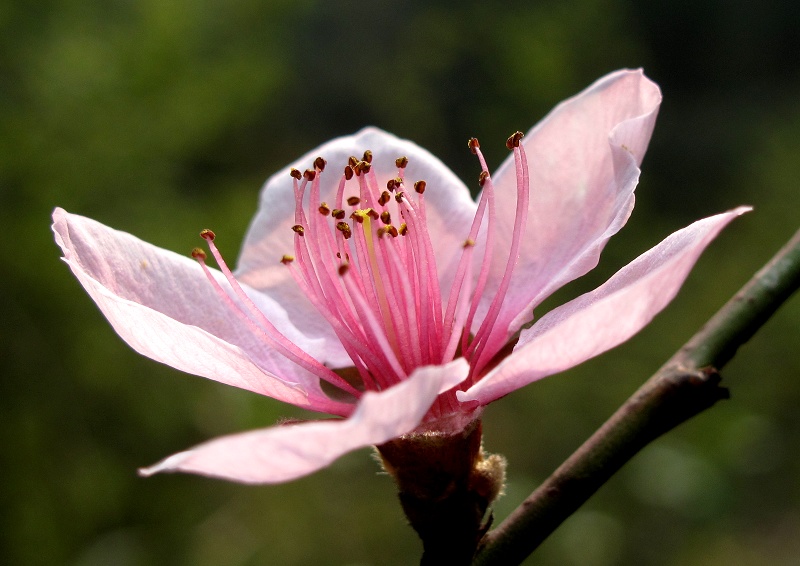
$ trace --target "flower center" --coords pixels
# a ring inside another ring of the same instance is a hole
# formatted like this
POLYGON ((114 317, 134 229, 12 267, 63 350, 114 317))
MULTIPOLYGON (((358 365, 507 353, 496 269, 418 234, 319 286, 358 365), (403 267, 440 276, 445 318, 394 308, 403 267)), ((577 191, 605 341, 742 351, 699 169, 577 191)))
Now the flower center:
MULTIPOLYGON (((517 172, 517 209, 508 261, 493 297, 479 323, 475 319, 489 278, 496 227, 494 188, 477 140, 471 139, 468 147, 478 156, 482 170, 478 180, 483 190, 446 298, 442 293, 431 234, 428 229, 425 195, 426 181, 407 183, 404 172, 409 160, 402 156, 395 161, 397 175, 381 183, 372 166, 372 153, 367 150, 361 158, 351 157, 340 176, 333 205, 321 200, 320 187, 327 163, 319 156, 310 170, 291 170, 295 204, 294 253, 281 259, 302 292, 330 324, 368 390, 382 390, 402 380, 420 366, 444 364, 462 354, 472 366, 469 381, 477 380, 481 371, 506 342, 508 325, 500 311, 517 258, 528 211, 528 172, 520 132, 510 137, 507 144, 514 153, 517 172), (480 263, 473 257, 480 232, 484 251, 480 263), (481 267, 476 280, 473 274, 476 267, 481 267)), ((332 385, 358 396, 353 386, 294 345, 273 326, 241 289, 214 244, 214 234, 206 229, 200 234, 206 239, 237 300, 222 288, 204 264, 205 255, 200 249, 193 252, 223 301, 267 344, 332 385)))

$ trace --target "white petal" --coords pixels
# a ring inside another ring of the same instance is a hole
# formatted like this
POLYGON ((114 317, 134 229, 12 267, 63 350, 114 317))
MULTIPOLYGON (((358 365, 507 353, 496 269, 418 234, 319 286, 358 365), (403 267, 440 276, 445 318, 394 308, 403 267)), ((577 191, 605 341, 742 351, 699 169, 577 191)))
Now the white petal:
MULTIPOLYGON (((64 260, 123 340, 139 353, 177 369, 315 410, 345 415, 352 410, 351 406, 332 401, 320 390, 318 378, 294 364, 268 347, 249 331, 229 309, 225 308, 195 261, 148 244, 126 233, 113 230, 93 220, 56 209, 53 214, 55 236, 64 253, 64 260)), ((260 301, 268 316, 280 317, 279 305, 268 308, 264 301, 260 301)), ((311 343, 296 330, 291 336, 303 348, 311 343)))
POLYGON ((161 472, 187 472, 252 484, 285 482, 307 475, 327 466, 343 454, 360 448, 383 443, 414 430, 420 423, 439 393, 455 386, 466 378, 469 368, 462 358, 444 366, 429 366, 418 369, 406 380, 381 393, 366 393, 350 418, 343 420, 314 421, 259 430, 219 438, 177 454, 139 472, 146 476, 161 472))
POLYGON ((628 339, 640 330, 673 299, 704 249, 730 221, 751 209, 745 206, 732 211, 701 220, 675 233, 619 271, 599 288, 557 308, 544 316, 530 328, 523 331, 513 353, 469 390, 458 394, 459 401, 476 401, 486 404, 536 380, 555 374, 577 365, 612 348, 628 339))

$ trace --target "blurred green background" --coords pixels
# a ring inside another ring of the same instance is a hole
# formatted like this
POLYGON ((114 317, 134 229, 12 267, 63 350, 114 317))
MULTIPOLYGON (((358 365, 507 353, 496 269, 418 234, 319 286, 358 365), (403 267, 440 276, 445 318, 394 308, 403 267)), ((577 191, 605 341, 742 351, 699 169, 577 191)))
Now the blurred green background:
MULTIPOLYGON (((755 205, 755 212, 737 221, 712 245, 672 306, 634 340, 578 369, 528 387, 490 406, 485 417, 486 448, 510 459, 508 494, 496 506, 499 521, 566 457, 798 228, 800 161, 800 4, 789 0, 631 3, 615 0, 524 2, 258 1, 253 0, 139 1, 13 0, 0 4, 0 224, 2 231, 0 342, 0 563, 34 565, 395 565, 416 563, 421 546, 405 523, 389 477, 381 476, 366 450, 347 456, 322 473, 286 485, 247 487, 180 474, 138 479, 135 469, 216 435, 264 426, 301 412, 277 402, 174 371, 136 355, 118 339, 59 258, 48 227, 50 210, 59 205, 178 252, 196 246, 198 228, 212 227, 232 260, 255 209, 258 189, 266 176, 327 139, 373 124, 416 141, 442 158, 464 179, 474 180, 479 168, 464 142, 476 135, 494 167, 505 157, 504 139, 512 130, 526 130, 558 102, 614 68, 642 66, 662 87, 665 99, 639 188, 637 208, 628 226, 609 245, 597 270, 559 295, 560 300, 593 286, 672 231, 698 218, 743 204, 755 205)), ((795 296, 723 372, 733 397, 655 443, 628 465, 526 563, 541 565, 795 565, 800 557, 800 301, 795 296)))

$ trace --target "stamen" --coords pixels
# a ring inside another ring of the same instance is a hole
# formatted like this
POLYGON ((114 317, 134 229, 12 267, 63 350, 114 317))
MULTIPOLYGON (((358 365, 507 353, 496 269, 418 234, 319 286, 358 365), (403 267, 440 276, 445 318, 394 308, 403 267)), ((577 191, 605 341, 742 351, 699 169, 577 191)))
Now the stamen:
POLYGON ((377 341, 381 351, 391 366, 396 378, 390 380, 395 383, 407 377, 387 339, 383 332, 381 332, 380 326, 365 298, 354 284, 346 271, 342 278, 348 290, 348 295, 356 304, 358 310, 366 320, 367 326, 371 331, 370 336, 377 341))
POLYGON ((338 222, 336 225, 337 230, 339 230, 343 235, 345 239, 349 239, 352 235, 351 228, 347 222, 338 222))
POLYGON ((477 375, 484 366, 499 349, 498 342, 505 340, 505 336, 499 337, 497 329, 503 327, 503 324, 496 325, 497 320, 510 283, 512 274, 518 258, 521 241, 526 229, 529 204, 529 178, 527 158, 524 148, 520 141, 523 136, 522 132, 517 132, 509 138, 507 144, 513 148, 516 170, 517 198, 515 222, 512 234, 511 248, 502 279, 490 306, 470 348, 474 350, 471 357, 473 377, 477 375))
MULTIPOLYGON (((248 309, 249 314, 233 302, 232 298, 224 291, 205 263, 205 253, 200 250, 195 250, 202 252, 192 254, 201 266, 207 278, 214 288, 216 293, 224 302, 246 325, 252 332, 261 337, 272 347, 278 350, 287 358, 328 383, 359 398, 363 394, 345 380, 320 363, 298 347, 275 328, 247 295, 231 273, 214 243, 214 233, 209 230, 203 230, 202 235, 207 240, 209 247, 225 277, 236 295, 248 309), (255 317, 264 328, 257 326, 250 316, 255 317)), ((290 385, 297 385, 285 382, 290 385)))

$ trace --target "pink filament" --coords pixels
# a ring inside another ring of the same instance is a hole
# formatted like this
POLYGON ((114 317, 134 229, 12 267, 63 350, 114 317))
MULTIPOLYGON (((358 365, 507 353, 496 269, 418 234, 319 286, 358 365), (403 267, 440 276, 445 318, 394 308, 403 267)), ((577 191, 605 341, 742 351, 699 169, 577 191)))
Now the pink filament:
MULTIPOLYGON (((331 326, 368 390, 382 390, 406 378, 418 367, 449 362, 460 352, 470 362, 471 374, 466 383, 474 382, 507 338, 501 312, 525 231, 529 199, 528 163, 522 145, 513 148, 516 169, 517 200, 511 247, 497 290, 477 331, 472 336, 472 328, 491 270, 497 219, 494 188, 483 156, 477 146, 473 148, 481 164, 483 189, 446 302, 442 297, 432 239, 428 230, 424 194, 407 191, 404 168, 398 168, 397 177, 388 183, 389 199, 371 165, 352 158, 336 188, 334 209, 320 203, 320 182, 325 163, 301 176, 293 170, 295 214, 294 258, 283 261, 302 292, 331 326), (330 210, 348 210, 344 218, 334 218, 330 210), (483 254, 480 259, 474 255, 480 237, 483 254), (310 186, 308 214, 302 204, 310 186), (360 203, 348 206, 347 200, 357 195, 360 203), (394 223, 403 221, 406 228, 400 232, 394 223), (476 282, 472 280, 479 260, 480 266, 476 282), (357 192, 348 196, 348 187, 353 185, 357 192)), ((221 288, 200 257, 200 263, 221 299, 265 343, 323 380, 355 396, 362 393, 289 340, 275 328, 239 286, 210 237, 207 243, 240 303, 238 304, 221 288)), ((458 404, 453 395, 441 395, 430 414, 458 411, 458 404)))

